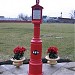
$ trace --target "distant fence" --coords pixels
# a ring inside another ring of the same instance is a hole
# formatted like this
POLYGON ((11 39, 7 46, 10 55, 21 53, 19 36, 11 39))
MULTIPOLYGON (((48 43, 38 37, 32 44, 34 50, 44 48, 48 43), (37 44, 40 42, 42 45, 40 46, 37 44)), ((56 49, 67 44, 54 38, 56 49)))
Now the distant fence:
POLYGON ((31 21, 23 21, 19 20, 21 21, 17 20, 0 20, 0 23, 31 23, 31 21))
POLYGON ((51 19, 47 20, 47 23, 73 23, 74 24, 75 23, 75 19, 66 18, 62 18, 58 17, 57 19, 51 19))
POLYGON ((75 23, 75 19, 63 18, 58 18, 58 22, 61 23, 75 23))
MULTIPOLYGON (((44 23, 73 23, 74 24, 75 23, 75 19, 64 18, 60 18, 60 16, 58 19, 54 20, 48 20, 44 23)), ((31 21, 19 20, 0 20, 0 23, 31 23, 31 21)), ((44 21, 43 20, 43 22, 44 22, 44 21)))

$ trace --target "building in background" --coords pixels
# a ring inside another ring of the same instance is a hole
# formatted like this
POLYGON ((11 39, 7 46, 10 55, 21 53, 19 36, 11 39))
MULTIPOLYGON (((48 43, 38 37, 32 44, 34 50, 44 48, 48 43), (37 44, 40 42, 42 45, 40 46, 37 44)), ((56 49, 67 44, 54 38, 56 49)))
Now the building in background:
POLYGON ((0 16, 0 18, 4 18, 4 16, 0 16))

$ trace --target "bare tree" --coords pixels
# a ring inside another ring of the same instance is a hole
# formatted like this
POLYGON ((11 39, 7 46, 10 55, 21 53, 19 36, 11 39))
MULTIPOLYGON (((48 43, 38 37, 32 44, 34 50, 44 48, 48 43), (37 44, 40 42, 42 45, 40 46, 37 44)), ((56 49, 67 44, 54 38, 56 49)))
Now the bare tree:
POLYGON ((72 10, 70 14, 69 12, 71 19, 74 19, 75 17, 75 10, 72 10))
POLYGON ((28 16, 23 14, 24 13, 20 13, 18 16, 19 19, 27 21, 28 20, 28 16))

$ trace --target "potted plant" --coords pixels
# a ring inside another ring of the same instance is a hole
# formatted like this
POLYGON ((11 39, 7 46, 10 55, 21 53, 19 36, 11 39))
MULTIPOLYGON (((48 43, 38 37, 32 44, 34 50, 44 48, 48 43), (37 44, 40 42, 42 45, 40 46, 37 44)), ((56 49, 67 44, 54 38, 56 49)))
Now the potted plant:
POLYGON ((13 61, 13 66, 14 64, 17 68, 18 67, 22 65, 24 60, 25 60, 24 53, 26 50, 26 48, 18 46, 16 48, 15 47, 13 51, 14 53, 14 57, 10 60, 13 61))
POLYGON ((46 62, 52 65, 56 64, 58 59, 59 59, 58 52, 58 48, 54 46, 52 46, 48 48, 47 53, 48 54, 45 58, 49 61, 46 62))

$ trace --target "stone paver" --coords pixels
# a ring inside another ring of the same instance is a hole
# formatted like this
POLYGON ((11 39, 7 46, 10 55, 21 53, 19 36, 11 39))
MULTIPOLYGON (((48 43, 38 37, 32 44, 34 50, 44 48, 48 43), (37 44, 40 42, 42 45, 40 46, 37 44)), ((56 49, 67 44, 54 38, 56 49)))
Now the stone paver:
MULTIPOLYGON (((14 67, 16 66, 10 65, 2 65, 2 67, 6 69, 6 70, 10 72, 10 74, 9 75, 11 74, 12 75, 27 75, 28 71, 28 65, 23 65, 19 68, 14 67)), ((4 75, 4 71, 3 74, 1 75, 4 75)), ((5 74, 7 75, 9 74, 5 74)))
POLYGON ((63 68, 61 68, 51 75, 75 75, 75 72, 62 67, 63 68))
MULTIPOLYGON (((75 68, 75 62, 72 62, 68 63, 59 63, 53 66, 52 66, 48 64, 43 64, 43 75, 75 75, 75 71, 73 70, 68 69, 71 68, 75 68)), ((28 70, 29 64, 25 64, 23 65, 19 68, 14 67, 16 66, 10 65, 1 65, 0 68, 0 75, 28 75, 28 70)))
POLYGON ((63 66, 67 63, 65 63, 61 64, 63 63, 59 63, 57 64, 53 66, 52 66, 48 64, 44 64, 43 67, 43 74, 45 75, 49 75, 47 74, 51 75, 58 70, 63 66))
POLYGON ((75 62, 71 62, 67 63, 64 67, 66 68, 75 67, 75 62))
POLYGON ((0 75, 4 72, 7 70, 1 66, 0 67, 0 75))

